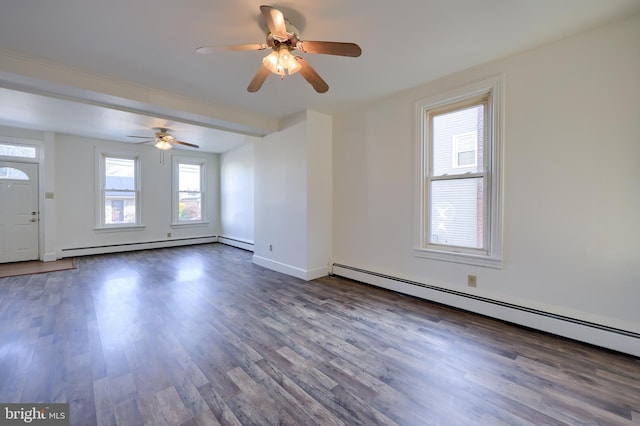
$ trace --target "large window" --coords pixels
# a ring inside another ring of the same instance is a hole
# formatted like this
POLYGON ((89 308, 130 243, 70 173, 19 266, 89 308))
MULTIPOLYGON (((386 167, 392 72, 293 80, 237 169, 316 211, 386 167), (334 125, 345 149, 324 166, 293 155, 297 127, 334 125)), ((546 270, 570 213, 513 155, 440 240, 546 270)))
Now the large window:
POLYGON ((421 160, 420 169, 420 242, 418 250, 420 256, 486 266, 501 267, 502 248, 501 181, 501 119, 501 78, 488 81, 435 98, 425 100, 418 103, 421 160))
POLYGON ((117 227, 136 226, 140 225, 140 192, 139 163, 137 157, 132 157, 107 154, 101 154, 99 161, 100 199, 98 227, 117 227))
POLYGON ((205 211, 204 207, 205 203, 205 172, 203 163, 198 161, 175 158, 173 164, 174 188, 174 224, 180 224, 199 223, 205 221, 205 211))

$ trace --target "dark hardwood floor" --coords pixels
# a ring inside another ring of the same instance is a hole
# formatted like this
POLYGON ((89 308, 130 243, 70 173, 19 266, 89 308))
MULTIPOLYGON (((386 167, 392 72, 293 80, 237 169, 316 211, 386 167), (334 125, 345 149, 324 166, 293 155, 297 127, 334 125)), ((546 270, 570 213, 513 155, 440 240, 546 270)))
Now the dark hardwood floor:
POLYGON ((308 283, 251 264, 251 253, 219 244, 207 245, 78 258, 78 269, 45 274, 0 278, 0 402, 69 402, 71 425, 214 425, 218 424, 355 425, 393 424, 410 425, 527 425, 640 424, 640 359, 627 356, 332 276, 308 283))

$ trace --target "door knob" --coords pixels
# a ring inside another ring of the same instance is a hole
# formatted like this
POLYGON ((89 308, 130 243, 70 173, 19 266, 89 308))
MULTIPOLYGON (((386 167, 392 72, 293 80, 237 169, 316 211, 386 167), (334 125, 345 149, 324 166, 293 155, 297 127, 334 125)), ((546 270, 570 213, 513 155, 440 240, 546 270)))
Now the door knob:
POLYGON ((37 214, 35 211, 32 211, 31 215, 34 216, 37 214))
POLYGON ((31 222, 36 222, 37 220, 35 217, 33 218, 31 218, 31 222))

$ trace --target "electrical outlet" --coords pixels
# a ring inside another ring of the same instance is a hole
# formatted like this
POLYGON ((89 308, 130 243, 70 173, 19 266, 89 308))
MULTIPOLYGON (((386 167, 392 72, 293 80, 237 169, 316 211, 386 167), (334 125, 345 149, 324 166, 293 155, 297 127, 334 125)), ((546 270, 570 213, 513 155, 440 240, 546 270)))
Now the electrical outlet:
POLYGON ((468 286, 471 287, 476 287, 477 285, 477 276, 475 275, 468 275, 468 286))
POLYGON ((170 232, 167 233, 167 238, 171 238, 172 237, 172 233, 170 232))
POLYGON ((269 244, 269 251, 273 251, 273 247, 272 244, 269 244))

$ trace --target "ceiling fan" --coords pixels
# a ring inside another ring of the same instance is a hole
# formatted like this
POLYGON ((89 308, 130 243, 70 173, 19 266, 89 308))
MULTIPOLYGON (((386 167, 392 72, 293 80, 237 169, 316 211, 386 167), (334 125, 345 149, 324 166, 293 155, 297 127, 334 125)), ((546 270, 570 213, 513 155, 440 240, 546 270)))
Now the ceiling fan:
POLYGON ((147 140, 136 143, 141 144, 152 142, 156 142, 154 146, 162 150, 168 150, 172 149, 174 144, 182 145, 194 148, 199 148, 198 145, 178 140, 168 132, 171 130, 167 128, 154 128, 155 132, 154 136, 127 136, 133 138, 142 138, 147 140))
POLYGON ((262 50, 271 48, 272 52, 263 59, 263 63, 247 88, 248 92, 255 92, 260 89, 270 72, 279 75, 284 79, 285 73, 291 75, 299 71, 306 81, 319 93, 327 92, 329 86, 309 64, 301 57, 292 53, 293 49, 305 53, 325 54, 342 56, 357 57, 361 55, 361 49, 357 44, 353 43, 322 41, 302 41, 299 32, 284 16, 280 10, 263 4, 260 9, 269 30, 267 34, 265 43, 227 45, 229 46, 204 46, 196 49, 197 53, 206 54, 223 51, 262 50))

